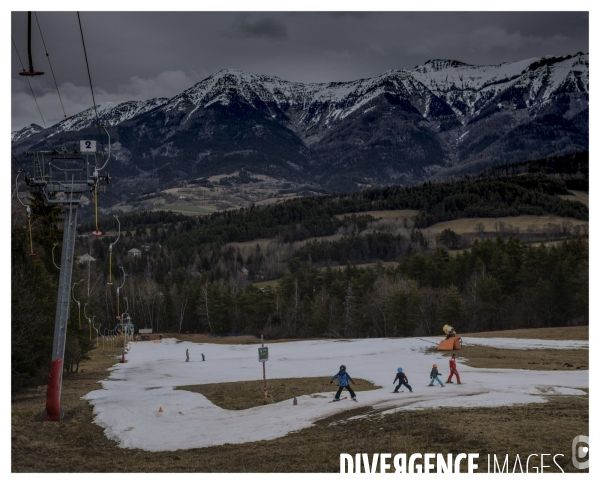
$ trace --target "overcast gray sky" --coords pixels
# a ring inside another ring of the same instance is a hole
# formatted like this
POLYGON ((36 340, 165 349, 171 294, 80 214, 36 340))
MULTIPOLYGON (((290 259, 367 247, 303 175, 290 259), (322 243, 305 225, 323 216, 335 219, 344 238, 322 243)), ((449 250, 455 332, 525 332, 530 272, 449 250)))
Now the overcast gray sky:
MULTIPOLYGON (((265 12, 81 12, 81 20, 97 103, 149 99, 153 97, 171 97, 223 68, 235 68, 255 73, 274 75, 286 80, 304 82, 346 81, 373 76, 393 68, 412 68, 433 58, 448 58, 479 65, 497 63, 547 55, 563 55, 589 51, 589 16, 587 12, 377 12, 367 13, 265 12)), ((73 115, 92 105, 91 95, 76 12, 36 12, 67 114, 73 115)), ((33 53, 35 70, 45 71, 47 75, 30 78, 46 127, 62 120, 62 111, 34 16, 33 53)), ((22 65, 11 45, 12 130, 19 129, 31 123, 43 124, 25 78, 18 75, 22 65)), ((28 65, 26 48, 27 12, 12 12, 12 37, 24 65, 28 65)))

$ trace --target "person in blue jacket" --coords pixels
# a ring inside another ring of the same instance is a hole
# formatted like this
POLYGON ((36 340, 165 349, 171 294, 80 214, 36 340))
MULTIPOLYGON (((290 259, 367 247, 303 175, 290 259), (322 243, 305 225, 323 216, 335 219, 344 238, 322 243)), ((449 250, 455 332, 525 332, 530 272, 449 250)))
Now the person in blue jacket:
POLYGON ((395 389, 393 393, 399 393, 399 390, 402 385, 406 386, 409 390, 412 393, 412 389, 408 382, 407 376, 403 373, 402 367, 398 368, 398 372, 394 381, 393 380, 393 384, 397 381, 399 382, 395 389))
POLYGON ((340 395, 345 387, 350 393, 352 399, 356 402, 357 400, 355 393, 350 386, 349 383, 355 384, 355 383, 350 376, 346 371, 346 366, 341 364, 340 370, 337 374, 332 377, 330 384, 332 384, 334 380, 338 379, 338 385, 339 387, 334 399, 334 401, 340 401, 340 395))
POLYGON ((431 381, 429 385, 427 386, 434 386, 434 381, 437 381, 441 387, 444 387, 444 385, 440 379, 439 380, 438 376, 441 376, 437 368, 437 364, 434 364, 431 371, 430 375, 431 381))

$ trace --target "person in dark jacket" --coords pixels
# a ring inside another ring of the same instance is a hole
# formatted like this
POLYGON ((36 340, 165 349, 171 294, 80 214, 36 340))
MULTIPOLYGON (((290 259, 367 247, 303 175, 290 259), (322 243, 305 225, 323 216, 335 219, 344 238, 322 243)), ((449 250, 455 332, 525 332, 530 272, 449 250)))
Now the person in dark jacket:
POLYGON ((434 386, 434 381, 436 381, 441 385, 439 386, 444 387, 444 385, 440 379, 439 380, 438 375, 441 376, 441 373, 438 372, 436 363, 434 364, 430 374, 431 381, 429 385, 427 386, 434 386))
POLYGON ((184 361, 189 362, 189 349, 186 349, 186 360, 184 361))
POLYGON ((449 362, 450 369, 450 373, 446 383, 453 383, 451 380, 454 374, 457 378, 457 384, 461 384, 460 377, 458 372, 456 368, 456 354, 453 354, 449 362))
POLYGON ((402 368, 398 368, 398 372, 394 381, 393 380, 393 384, 397 381, 399 382, 394 391, 394 393, 399 393, 399 390, 402 385, 406 386, 409 390, 412 393, 412 389, 408 382, 407 376, 403 373, 403 369, 402 368))
POLYGON ((346 365, 341 365, 338 373, 331 378, 330 384, 332 384, 334 380, 338 379, 338 385, 339 387, 334 399, 334 401, 339 401, 342 392, 344 388, 350 392, 351 398, 355 401, 357 401, 356 395, 348 383, 356 384, 355 383, 350 376, 346 371, 346 365))

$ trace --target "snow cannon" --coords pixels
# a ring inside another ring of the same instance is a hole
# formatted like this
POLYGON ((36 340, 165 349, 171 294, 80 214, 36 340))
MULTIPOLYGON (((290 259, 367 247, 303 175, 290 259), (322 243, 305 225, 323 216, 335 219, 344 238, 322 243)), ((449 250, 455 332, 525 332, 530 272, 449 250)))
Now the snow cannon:
POLYGON ((443 330, 446 335, 446 338, 454 337, 456 336, 456 332, 454 328, 449 325, 444 325, 443 330))
POLYGON ((293 400, 293 405, 297 405, 298 403, 297 404, 297 399, 295 396, 293 400))
POLYGON ((461 348, 462 339, 457 335, 455 329, 449 325, 445 325, 443 328, 444 333, 446 334, 446 338, 439 345, 437 349, 439 351, 447 351, 460 350, 461 348))

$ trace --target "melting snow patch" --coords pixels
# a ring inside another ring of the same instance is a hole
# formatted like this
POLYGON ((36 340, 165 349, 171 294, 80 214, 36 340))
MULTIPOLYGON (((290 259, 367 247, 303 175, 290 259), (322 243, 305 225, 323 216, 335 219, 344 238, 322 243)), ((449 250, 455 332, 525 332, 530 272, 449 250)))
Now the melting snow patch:
MULTIPOLYGON (((197 344, 166 339, 160 344, 145 342, 134 343, 128 355, 128 363, 115 365, 109 379, 102 381, 103 389, 93 391, 84 397, 94 406, 95 422, 105 429, 106 436, 118 442, 120 447, 156 451, 186 449, 273 439, 312 426, 317 420, 359 407, 372 407, 384 413, 439 407, 472 407, 520 404, 544 401, 550 395, 583 395, 581 388, 588 388, 589 371, 541 371, 471 368, 460 362, 458 369, 465 384, 428 387, 430 370, 433 363, 437 363, 444 379, 448 376, 447 358, 424 351, 432 346, 432 342, 414 338, 348 340, 342 344, 332 341, 305 341, 270 344, 270 360, 266 363, 267 387, 269 378, 292 378, 334 375, 343 363, 353 378, 364 378, 384 388, 363 392, 358 384, 354 388, 358 396, 358 403, 348 399, 338 403, 328 403, 336 388, 330 392, 303 398, 302 405, 292 406, 289 400, 239 411, 226 410, 218 407, 199 393, 173 389, 185 385, 256 380, 262 380, 262 365, 258 362, 257 345, 197 344), (399 366, 403 368, 415 393, 392 394, 392 381, 399 366), (190 361, 185 363, 185 349, 189 349, 190 361), (200 353, 206 354, 206 361, 202 361, 200 353)), ((587 342, 573 342, 511 339, 464 338, 468 341, 503 343, 507 347, 525 348, 552 347, 568 347, 571 343, 587 348, 587 342)), ((366 418, 360 415, 352 419, 366 418)))

